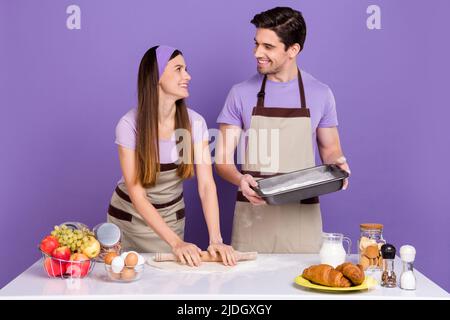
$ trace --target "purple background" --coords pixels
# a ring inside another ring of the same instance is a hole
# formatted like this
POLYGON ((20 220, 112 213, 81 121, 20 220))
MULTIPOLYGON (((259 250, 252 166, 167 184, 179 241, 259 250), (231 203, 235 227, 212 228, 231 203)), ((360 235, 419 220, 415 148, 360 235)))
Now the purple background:
MULTIPOLYGON (((202 114, 210 127, 216 127, 215 120, 232 85, 249 77, 255 72, 255 62, 252 55, 254 28, 249 22, 254 14, 280 4, 303 10, 309 28, 305 48, 299 59, 300 66, 331 87, 336 97, 342 144, 353 173, 349 190, 322 197, 324 231, 344 233, 354 241, 354 252, 361 222, 379 222, 385 225, 385 238, 399 248, 402 244, 413 244, 417 250, 415 267, 450 292, 449 189, 449 175, 445 163, 450 157, 448 85, 449 66, 448 17, 450 6, 448 1, 361 1, 342 0, 316 1, 132 1, 13 1, 2 1, 0 5, 0 135, 2 144, 0 166, 1 260, 0 288, 5 285, 39 258, 37 244, 55 225, 67 221, 81 221, 92 227, 106 219, 106 208, 120 172, 113 130, 120 117, 135 104, 138 65, 144 52, 154 44, 165 43, 179 47, 184 53, 192 76, 190 106, 202 114), (366 9, 370 3, 380 5, 382 12, 382 30, 368 30, 366 26, 366 9), (82 30, 67 30, 65 9, 71 4, 80 5, 82 13, 82 30)), ((186 239, 206 247, 207 233, 194 180, 185 185, 187 209, 186 239)), ((236 189, 217 177, 223 235, 229 242, 236 189)))

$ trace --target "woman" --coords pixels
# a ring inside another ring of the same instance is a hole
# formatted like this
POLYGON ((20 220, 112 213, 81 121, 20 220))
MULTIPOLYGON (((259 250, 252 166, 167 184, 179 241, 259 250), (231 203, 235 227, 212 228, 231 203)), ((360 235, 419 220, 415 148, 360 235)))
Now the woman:
POLYGON ((184 99, 189 96, 188 85, 191 78, 187 71, 184 59, 180 51, 168 46, 157 46, 149 49, 141 60, 138 77, 138 108, 131 110, 121 118, 116 128, 116 144, 118 144, 120 163, 123 175, 112 196, 108 212, 108 221, 118 225, 122 231, 122 246, 142 252, 173 252, 184 265, 199 266, 201 249, 195 245, 184 241, 184 217, 183 180, 194 176, 194 162, 198 183, 198 189, 208 229, 210 242, 208 251, 214 258, 219 252, 225 265, 236 265, 236 258, 232 246, 223 244, 220 231, 218 203, 215 184, 213 179, 206 124, 203 118, 197 113, 186 107, 184 99))

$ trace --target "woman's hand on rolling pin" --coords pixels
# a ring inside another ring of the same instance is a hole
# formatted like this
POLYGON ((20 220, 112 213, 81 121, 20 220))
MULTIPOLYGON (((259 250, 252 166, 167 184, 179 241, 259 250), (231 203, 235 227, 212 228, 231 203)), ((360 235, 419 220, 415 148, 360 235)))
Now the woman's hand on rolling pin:
POLYGON ((232 246, 224 244, 221 242, 211 242, 207 250, 212 257, 216 259, 217 253, 218 252, 219 253, 221 258, 222 258, 222 263, 227 266, 232 266, 236 265, 237 261, 236 253, 233 248, 232 246))
POLYGON ((173 253, 175 254, 182 264, 186 265, 187 264, 192 267, 194 266, 198 267, 201 263, 201 260, 200 255, 201 249, 199 248, 194 244, 182 241, 180 241, 174 246, 172 248, 173 253))

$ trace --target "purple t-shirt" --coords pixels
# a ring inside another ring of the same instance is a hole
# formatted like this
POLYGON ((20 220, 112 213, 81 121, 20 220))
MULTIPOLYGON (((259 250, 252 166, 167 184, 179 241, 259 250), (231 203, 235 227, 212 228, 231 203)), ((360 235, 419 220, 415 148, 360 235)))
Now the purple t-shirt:
MULTIPOLYGON (((119 121, 115 130, 116 136, 115 143, 129 149, 135 149, 136 139, 136 121, 137 109, 133 108, 124 115, 119 121)), ((194 144, 209 139, 207 126, 203 117, 198 113, 188 108, 188 113, 191 125, 192 137, 194 144)), ((162 139, 159 139, 159 155, 160 163, 174 163, 178 158, 176 146, 175 134, 173 134, 171 138, 166 140, 162 139)))
MULTIPOLYGON (((250 128, 250 124, 252 111, 257 102, 257 94, 260 90, 263 78, 262 74, 255 74, 253 77, 232 87, 225 102, 225 104, 217 119, 217 123, 229 124, 238 126, 246 130, 250 128)), ((326 127, 334 127, 338 125, 334 95, 329 87, 316 79, 311 75, 301 69, 301 73, 305 91, 306 105, 310 110, 311 120, 312 136, 314 143, 316 140, 316 129, 326 127)), ((265 91, 265 107, 301 108, 298 79, 296 78, 287 82, 275 82, 267 79, 265 91)))

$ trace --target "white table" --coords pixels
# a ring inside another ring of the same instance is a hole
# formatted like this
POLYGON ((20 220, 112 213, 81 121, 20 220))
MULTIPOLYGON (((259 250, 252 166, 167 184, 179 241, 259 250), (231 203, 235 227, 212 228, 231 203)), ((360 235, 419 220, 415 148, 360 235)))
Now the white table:
MULTIPOLYGON (((336 293, 320 292, 298 286, 294 282, 295 277, 300 274, 305 267, 319 263, 318 255, 308 254, 274 254, 266 255, 260 254, 252 267, 250 263, 244 268, 218 273, 183 272, 179 273, 156 269, 147 265, 141 279, 130 283, 120 283, 108 281, 103 263, 97 263, 93 271, 86 279, 72 279, 50 278, 46 275, 40 260, 0 290, 0 299, 136 299, 173 300, 196 299, 202 300, 225 299, 241 300, 248 299, 281 299, 285 300, 300 299, 450 299, 449 294, 415 269, 417 281, 417 291, 406 291, 399 288, 385 288, 378 285, 369 290, 346 293, 336 293)), ((395 262, 395 271, 399 279, 402 270, 401 261, 397 258, 395 262)), ((371 274, 379 283, 381 272, 371 274)), ((351 255, 350 261, 356 262, 357 255, 351 255)))

